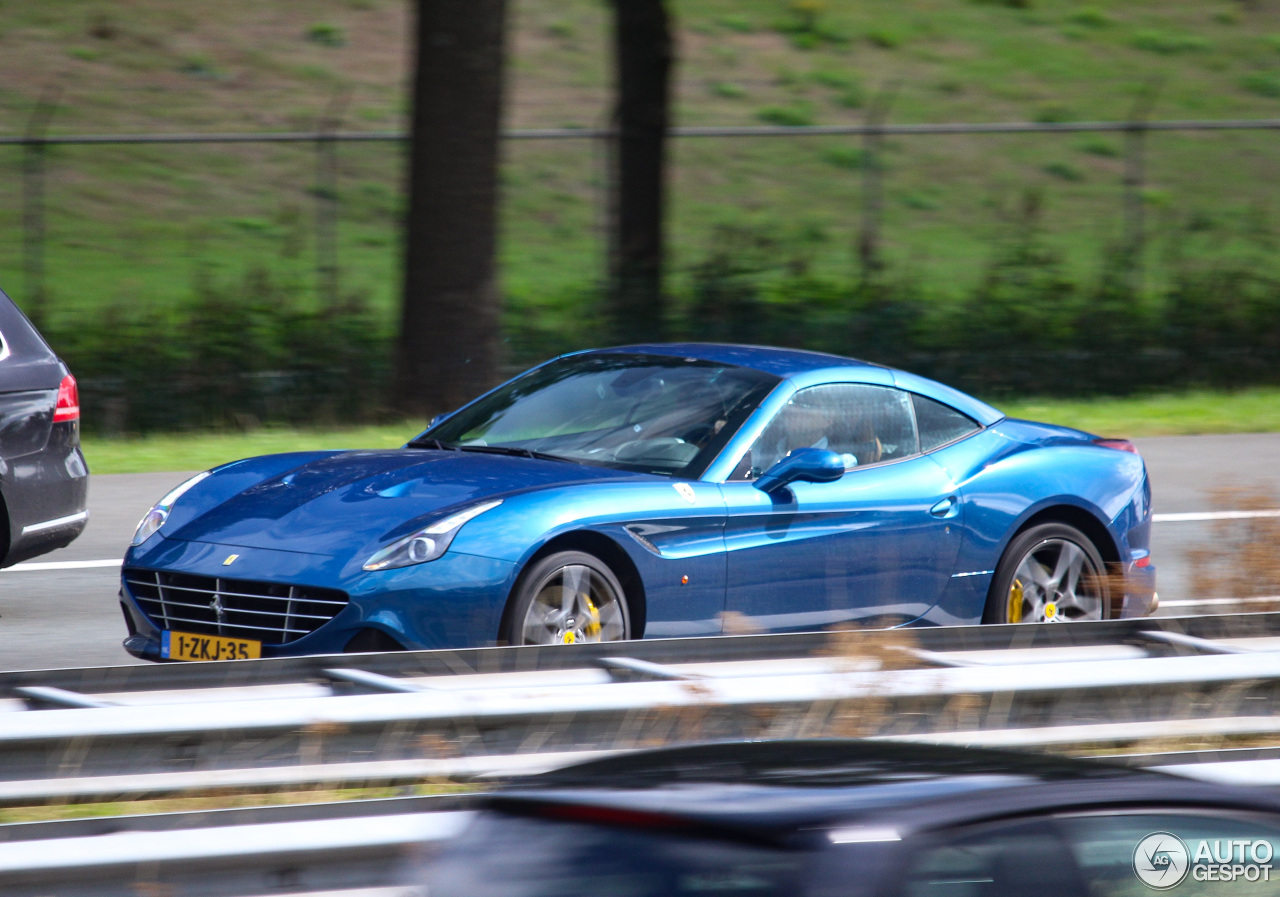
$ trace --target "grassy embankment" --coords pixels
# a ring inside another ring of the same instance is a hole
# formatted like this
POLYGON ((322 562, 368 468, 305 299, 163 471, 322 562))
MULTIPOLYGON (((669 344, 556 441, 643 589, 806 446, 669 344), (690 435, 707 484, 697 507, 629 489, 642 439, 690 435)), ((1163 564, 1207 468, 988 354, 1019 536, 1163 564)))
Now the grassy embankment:
MULTIPOLYGON (((977 2, 966 0, 849 3, 825 0, 675 0, 679 53, 676 121, 682 125, 859 122, 871 97, 893 83, 892 121, 1124 119, 1145 84, 1160 82, 1157 118, 1280 116, 1280 10, 1273 5, 1201 0, 977 2)), ((313 128, 332 97, 342 97, 345 128, 394 130, 404 126, 409 4, 401 0, 316 0, 302 5, 227 0, 206 16, 181 0, 67 0, 57 4, 3 4, 0 15, 0 132, 22 133, 37 96, 58 90, 53 132, 284 130, 313 128)), ((93 316, 106 304, 166 306, 188 300, 198 271, 231 281, 258 267, 311 291, 314 153, 306 146, 57 148, 49 153, 48 287, 54 314, 93 316)), ((1094 274, 1100 249, 1120 234, 1121 141, 1117 136, 895 138, 887 143, 885 233, 888 259, 940 296, 974 284, 1026 188, 1042 191, 1045 227, 1080 278, 1094 274)), ((671 191, 675 291, 680 294, 689 266, 713 248, 718 224, 746 225, 782 244, 778 251, 819 273, 850 274, 862 183, 857 141, 826 139, 677 141, 671 191)), ((600 275, 600 151, 585 143, 509 144, 504 174, 503 277, 512 313, 571 323, 581 317, 576 297, 600 275)), ((1272 234, 1270 185, 1280 181, 1274 134, 1160 134, 1150 137, 1146 200, 1154 236, 1148 264, 1155 280, 1175 244, 1192 253, 1225 258, 1272 234)), ((515 0, 508 118, 511 126, 592 126, 608 120, 608 10, 597 0, 515 0)), ((341 148, 342 284, 388 314, 396 300, 401 171, 398 151, 389 145, 352 145, 341 148)), ((22 302, 20 152, 5 150, 0 165, 0 282, 22 302)))

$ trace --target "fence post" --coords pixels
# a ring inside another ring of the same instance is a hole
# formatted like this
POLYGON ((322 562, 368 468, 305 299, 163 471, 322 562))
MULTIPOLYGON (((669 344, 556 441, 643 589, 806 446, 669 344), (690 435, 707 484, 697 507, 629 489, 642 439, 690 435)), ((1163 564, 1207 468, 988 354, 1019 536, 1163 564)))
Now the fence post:
POLYGON ((896 85, 891 85, 875 96, 868 107, 864 121, 862 170, 863 174, 862 217, 858 248, 863 278, 868 281, 883 268, 879 245, 880 226, 883 210, 883 184, 881 159, 884 135, 883 128, 896 92, 896 85))
POLYGON ((1144 88, 1133 105, 1125 133, 1124 220, 1125 225, 1124 252, 1132 292, 1137 295, 1143 289, 1145 242, 1145 200, 1143 194, 1145 183, 1145 139, 1148 119, 1159 93, 1161 82, 1152 80, 1144 88))
POLYGON ((56 104, 56 92, 47 91, 36 104, 28 121, 23 143, 23 256, 25 300, 26 312, 38 328, 44 325, 47 312, 44 279, 45 205, 44 201, 46 130, 56 104))
POLYGON ((601 136, 597 141, 601 179, 601 187, 599 195, 599 211, 603 253, 600 282, 607 291, 613 288, 611 280, 617 254, 618 210, 617 206, 618 178, 618 151, 619 125, 617 111, 614 107, 602 117, 601 136))
POLYGON ((318 296, 327 306, 335 306, 339 298, 339 277, 337 240, 338 190, 337 142, 334 135, 340 125, 343 110, 349 98, 349 91, 339 90, 334 92, 319 123, 316 142, 316 182, 314 192, 316 199, 315 219, 316 287, 318 296))

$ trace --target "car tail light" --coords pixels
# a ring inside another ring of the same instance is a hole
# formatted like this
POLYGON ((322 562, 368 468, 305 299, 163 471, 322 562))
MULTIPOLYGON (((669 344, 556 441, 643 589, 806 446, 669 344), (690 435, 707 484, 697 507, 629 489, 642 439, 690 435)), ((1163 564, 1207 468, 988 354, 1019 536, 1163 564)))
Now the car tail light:
POLYGON ((59 385, 56 405, 53 419, 54 423, 76 421, 80 420, 80 410, 77 383, 73 375, 68 373, 62 380, 59 385))
POLYGON ((660 812, 593 805, 518 800, 510 801, 499 798, 494 800, 493 806, 508 813, 562 821, 646 829, 683 829, 693 827, 692 822, 687 818, 660 812))
POLYGON ((1132 453, 1136 455, 1140 453, 1132 442, 1126 439, 1110 438, 1100 438, 1093 440, 1095 444, 1104 447, 1132 453))
POLYGON ((1145 568, 1149 567, 1151 563, 1151 559, 1149 555, 1146 555, 1135 561, 1134 566, 1137 568, 1145 568))

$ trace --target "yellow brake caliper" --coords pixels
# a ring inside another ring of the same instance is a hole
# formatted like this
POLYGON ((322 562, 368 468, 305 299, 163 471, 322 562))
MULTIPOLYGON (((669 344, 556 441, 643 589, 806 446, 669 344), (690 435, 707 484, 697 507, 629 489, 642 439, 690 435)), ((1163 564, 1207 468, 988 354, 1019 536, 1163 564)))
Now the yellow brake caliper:
POLYGON ((588 596, 584 596, 586 605, 590 614, 590 621, 587 626, 583 627, 584 635, 591 636, 598 636, 601 631, 601 627, 600 616, 597 608, 588 596))
POLYGON ((1019 580, 1015 579, 1010 588, 1008 601, 1007 616, 1008 623, 1021 623, 1023 616, 1023 605, 1024 595, 1023 586, 1019 580))

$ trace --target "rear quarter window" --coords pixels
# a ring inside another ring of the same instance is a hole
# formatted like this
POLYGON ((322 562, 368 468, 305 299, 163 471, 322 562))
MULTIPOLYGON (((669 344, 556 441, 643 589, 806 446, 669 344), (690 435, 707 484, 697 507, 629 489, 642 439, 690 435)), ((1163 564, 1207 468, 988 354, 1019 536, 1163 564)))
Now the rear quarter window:
POLYGON ((921 452, 927 452, 960 438, 979 429, 980 425, 967 416, 949 406, 916 394, 912 394, 918 429, 921 452))

